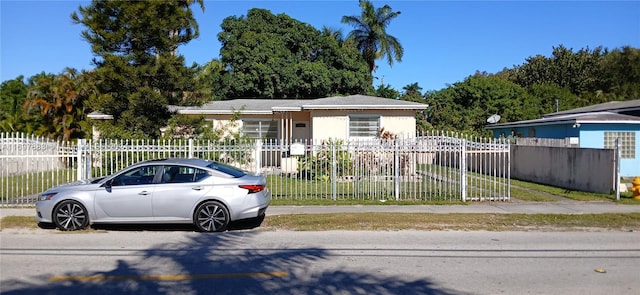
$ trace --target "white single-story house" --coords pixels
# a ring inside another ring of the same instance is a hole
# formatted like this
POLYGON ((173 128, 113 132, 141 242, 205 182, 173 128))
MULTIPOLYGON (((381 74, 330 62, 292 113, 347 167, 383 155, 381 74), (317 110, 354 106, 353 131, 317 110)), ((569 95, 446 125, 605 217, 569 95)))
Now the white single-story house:
POLYGON ((313 99, 240 99, 213 101, 198 107, 172 107, 178 114, 187 115, 202 115, 206 120, 211 121, 214 128, 228 126, 234 115, 238 115, 239 127, 246 136, 289 143, 300 142, 311 139, 316 140, 336 139, 344 141, 375 138, 381 129, 403 138, 411 138, 416 136, 416 112, 426 109, 429 105, 420 103, 362 95, 342 96, 313 99))
POLYGON ((616 101, 547 114, 538 119, 494 124, 486 126, 486 129, 492 130, 495 138, 514 135, 518 138, 539 138, 568 139, 573 147, 609 149, 615 148, 617 138, 621 141, 621 159, 620 172, 622 176, 640 176, 640 99, 638 100, 616 101))

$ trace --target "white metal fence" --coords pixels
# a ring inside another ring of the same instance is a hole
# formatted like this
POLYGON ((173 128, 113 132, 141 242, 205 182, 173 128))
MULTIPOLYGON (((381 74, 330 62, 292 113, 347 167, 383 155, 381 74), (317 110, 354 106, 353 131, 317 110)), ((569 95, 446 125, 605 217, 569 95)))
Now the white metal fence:
POLYGON ((273 199, 308 200, 404 200, 453 202, 460 201, 510 201, 510 157, 508 141, 467 137, 454 133, 433 132, 413 138, 389 140, 343 141, 333 140, 286 143, 277 141, 217 142, 189 140, 151 141, 102 140, 98 141, 57 142, 20 134, 0 133, 0 207, 33 206, 38 194, 49 187, 78 180, 109 175, 131 164, 148 159, 175 157, 195 157, 227 163, 249 171, 265 173, 273 199))

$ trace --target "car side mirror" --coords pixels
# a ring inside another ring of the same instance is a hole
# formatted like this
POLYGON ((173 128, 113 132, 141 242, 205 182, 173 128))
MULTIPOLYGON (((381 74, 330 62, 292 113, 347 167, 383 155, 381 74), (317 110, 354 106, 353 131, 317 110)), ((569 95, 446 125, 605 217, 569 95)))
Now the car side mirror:
POLYGON ((105 182, 104 186, 106 189, 106 190, 110 191, 112 187, 114 179, 110 179, 106 182, 105 182))

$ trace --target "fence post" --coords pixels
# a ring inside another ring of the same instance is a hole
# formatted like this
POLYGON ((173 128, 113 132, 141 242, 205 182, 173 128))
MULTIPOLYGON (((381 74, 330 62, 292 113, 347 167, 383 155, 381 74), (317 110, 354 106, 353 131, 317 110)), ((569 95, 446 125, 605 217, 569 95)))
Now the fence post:
POLYGON ((460 183, 461 197, 463 202, 466 202, 467 190, 467 166, 466 168, 467 156, 466 149, 467 149, 466 145, 467 143, 465 139, 461 139, 461 148, 459 168, 460 168, 460 183))
POLYGON ((337 142, 332 142, 331 145, 332 152, 331 169, 331 176, 332 196, 332 200, 336 201, 337 197, 337 169, 336 165, 337 161, 336 156, 336 148, 337 142))
POLYGON ((88 140, 86 144, 86 149, 84 155, 85 167, 85 175, 87 179, 91 179, 93 176, 92 167, 93 169, 93 142, 92 140, 88 140))
POLYGON ((258 139, 256 140, 255 151, 255 168, 254 168, 256 173, 259 173, 261 169, 262 159, 261 161, 262 152, 262 148, 263 144, 262 139, 258 139))
POLYGON ((616 138, 615 161, 615 185, 616 197, 616 201, 620 201, 620 172, 621 150, 621 142, 620 138, 616 138))
POLYGON ((511 145, 509 141, 506 141, 507 157, 507 168, 506 166, 507 172, 507 192, 508 200, 510 200, 511 179, 511 145))
POLYGON ((188 158, 194 158, 194 140, 191 138, 189 138, 188 143, 188 158))
POLYGON ((85 170, 84 172, 86 165, 85 160, 83 156, 84 152, 84 148, 86 144, 86 139, 78 139, 76 152, 77 178, 76 180, 80 180, 84 179, 85 175, 85 170))
POLYGON ((400 198, 400 171, 401 169, 400 165, 399 154, 398 139, 395 139, 394 142, 394 196, 397 202, 400 198))

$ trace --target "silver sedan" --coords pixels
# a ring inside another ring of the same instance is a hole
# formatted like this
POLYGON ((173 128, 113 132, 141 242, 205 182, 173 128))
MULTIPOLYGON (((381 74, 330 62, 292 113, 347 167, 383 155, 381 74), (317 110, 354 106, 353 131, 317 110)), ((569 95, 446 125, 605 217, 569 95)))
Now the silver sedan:
POLYGON ((234 167, 211 161, 199 159, 172 158, 146 161, 130 166, 107 177, 77 182, 50 188, 41 194, 36 204, 37 220, 42 223, 53 223, 61 230, 82 230, 91 224, 118 223, 163 223, 167 224, 192 223, 201 231, 214 232, 226 230, 231 221, 263 217, 270 201, 270 193, 266 186, 266 177, 261 174, 250 174, 234 167))

